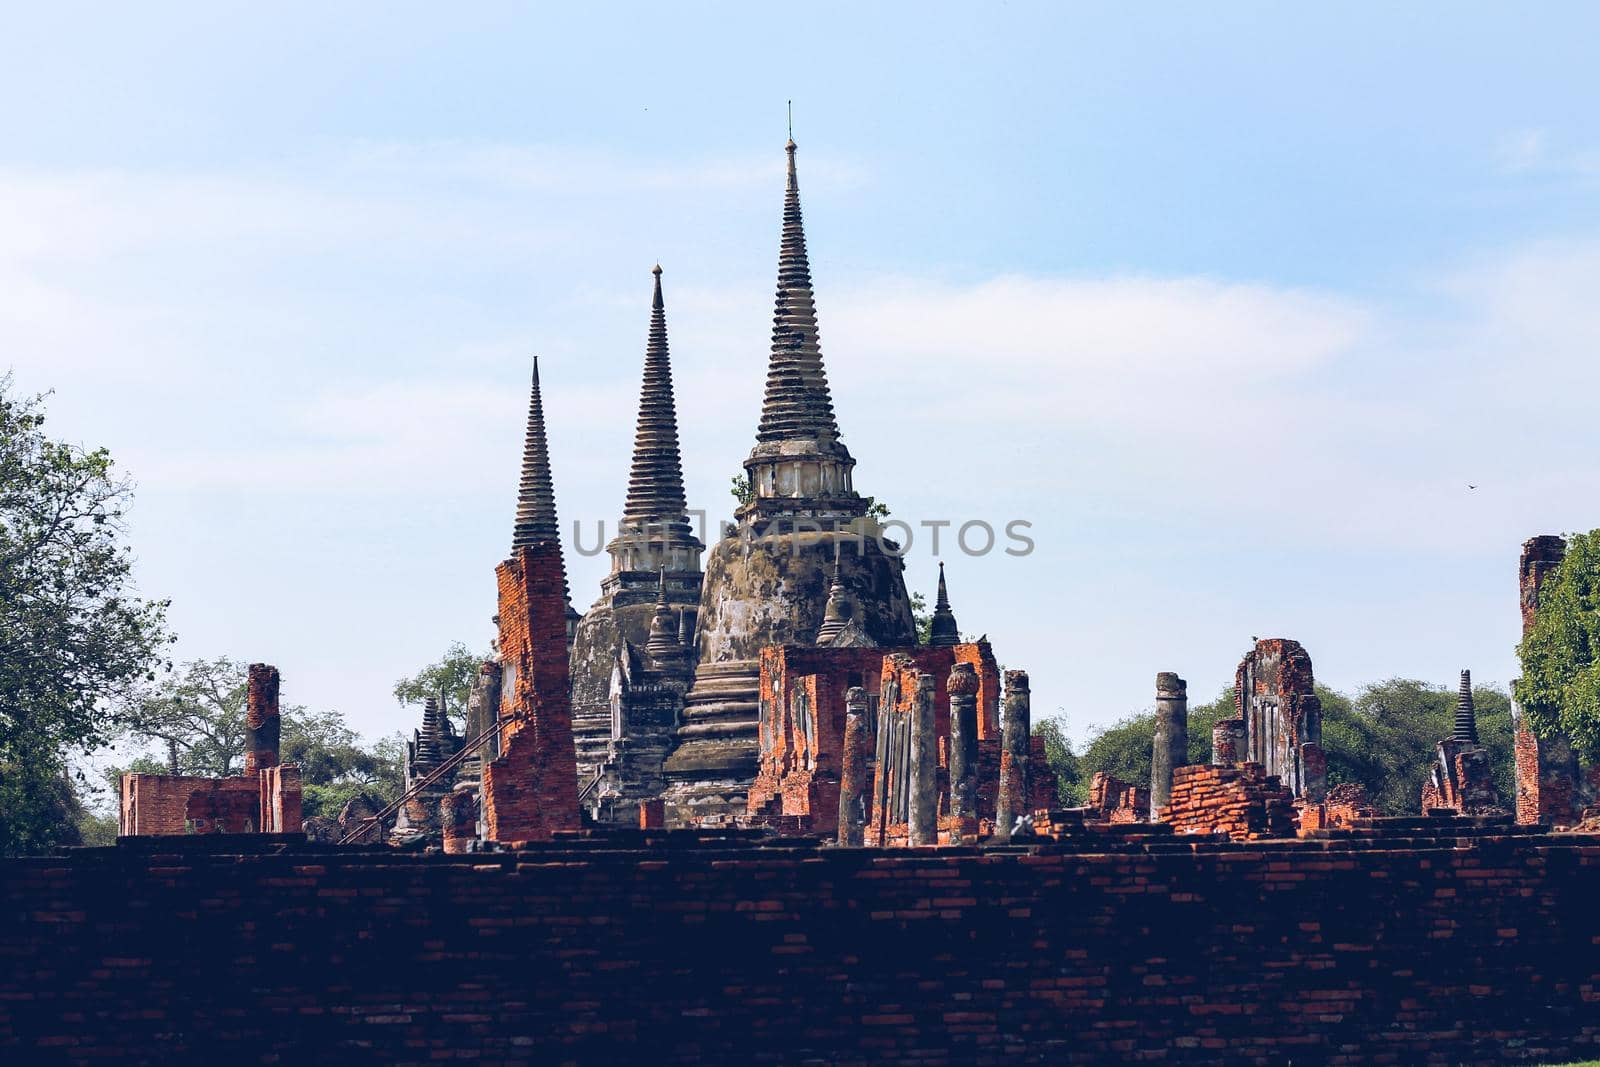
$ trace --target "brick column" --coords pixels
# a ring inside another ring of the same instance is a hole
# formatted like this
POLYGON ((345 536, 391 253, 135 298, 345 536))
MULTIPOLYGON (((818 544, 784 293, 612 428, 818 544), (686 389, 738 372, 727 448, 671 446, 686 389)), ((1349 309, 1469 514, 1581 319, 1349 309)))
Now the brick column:
POLYGON ((504 674, 500 755, 484 765, 482 788, 485 836, 500 843, 548 840, 554 831, 580 826, 575 748, 572 737, 565 610, 565 577, 558 541, 542 541, 518 548, 515 555, 498 567, 500 645, 504 674))
POLYGON ((1029 678, 1024 670, 1005 671, 1005 690, 1002 717, 1002 746, 996 812, 995 836, 1002 841, 1009 840, 1018 817, 1025 814, 1029 792, 1027 779, 1031 729, 1031 712, 1029 678))
POLYGON ((248 669, 246 724, 245 776, 254 776, 261 770, 279 765, 280 722, 279 701, 279 673, 276 667, 265 664, 251 664, 248 669))
POLYGON ((947 684, 950 701, 949 751, 950 811, 953 821, 952 842, 959 843, 967 834, 966 825, 970 819, 975 828, 978 811, 977 761, 978 757, 978 720, 977 699, 979 681, 974 667, 968 663, 956 663, 952 669, 947 684))
POLYGON ((871 782, 867 765, 872 743, 866 723, 867 695, 862 687, 851 687, 846 694, 846 722, 842 750, 840 793, 838 820, 838 845, 857 848, 863 845, 866 810, 867 791, 871 782))
POLYGON ((1169 804, 1173 769, 1186 764, 1188 747, 1186 682, 1173 672, 1162 672, 1157 675, 1156 714, 1152 756, 1152 774, 1150 788, 1150 817, 1154 820, 1161 808, 1169 804))

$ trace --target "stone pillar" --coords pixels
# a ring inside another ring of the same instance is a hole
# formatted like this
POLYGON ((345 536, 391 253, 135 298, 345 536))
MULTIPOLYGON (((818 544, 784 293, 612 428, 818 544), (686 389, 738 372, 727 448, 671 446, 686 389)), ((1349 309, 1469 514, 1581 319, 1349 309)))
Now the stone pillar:
POLYGON ((276 667, 265 664, 250 664, 248 671, 246 729, 245 776, 253 776, 265 768, 277 766, 279 761, 280 722, 279 703, 279 673, 276 667))
POLYGON ((910 781, 909 843, 913 846, 937 845, 937 786, 937 745, 935 707, 936 679, 930 674, 923 673, 918 676, 911 725, 912 771, 910 781))
POLYGON ((862 687, 851 687, 846 694, 846 722, 842 748, 839 810, 838 815, 838 844, 847 847, 861 847, 864 842, 867 792, 872 780, 868 773, 868 758, 873 742, 867 727, 867 693, 862 687))
POLYGON ((958 843, 966 833, 964 826, 968 820, 976 821, 978 792, 977 774, 978 730, 977 708, 978 678, 974 667, 968 663, 956 663, 952 669, 947 684, 950 701, 949 751, 950 809, 954 827, 952 841, 958 843))
POLYGON ((440 816, 444 852, 450 854, 463 854, 473 851, 477 838, 477 805, 473 793, 466 789, 460 789, 443 796, 440 801, 440 816))
POLYGON ((1005 671, 1005 690, 1002 714, 1002 745, 999 788, 996 803, 995 836, 1002 841, 1009 841, 1017 819, 1027 813, 1028 785, 1028 761, 1031 736, 1031 708, 1028 675, 1024 670, 1005 671))
POLYGON ((1211 763, 1215 766, 1233 766, 1242 761, 1246 743, 1246 722, 1242 719, 1218 720, 1213 727, 1212 733, 1213 749, 1211 763))
POLYGON ((1152 773, 1150 789, 1150 816, 1153 821, 1162 807, 1169 804, 1173 769, 1186 764, 1188 747, 1186 682, 1173 672, 1162 672, 1157 675, 1156 714, 1152 756, 1152 773))

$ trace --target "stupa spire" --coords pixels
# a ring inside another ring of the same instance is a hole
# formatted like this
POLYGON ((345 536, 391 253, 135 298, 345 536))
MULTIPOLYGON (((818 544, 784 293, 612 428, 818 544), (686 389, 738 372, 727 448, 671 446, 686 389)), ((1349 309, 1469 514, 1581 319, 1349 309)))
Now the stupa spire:
POLYGON ((833 563, 828 598, 825 605, 823 621, 820 625, 815 644, 821 646, 831 645, 849 623, 852 612, 840 575, 837 557, 833 563))
POLYGON ((684 655, 684 649, 678 638, 679 622, 676 614, 668 602, 665 579, 665 570, 659 571, 657 598, 646 647, 646 653, 654 670, 664 670, 680 664, 684 655))
POLYGON ((443 722, 438 700, 433 697, 427 697, 425 703, 422 728, 417 737, 415 752, 414 771, 423 773, 436 767, 441 761, 443 753, 443 722))
POLYGON ((512 547, 513 551, 544 541, 557 541, 559 537, 542 403, 537 357, 534 359, 528 417, 512 547))
POLYGON ((661 279, 662 269, 658 263, 653 269, 654 289, 628 493, 621 524, 626 531, 647 528, 651 536, 677 541, 694 539, 688 522, 661 279))
POLYGON ((1459 687, 1452 740, 1478 742, 1478 736, 1472 690, 1470 670, 1461 670, 1459 687))
POLYGON ((792 138, 786 143, 787 173, 772 342, 764 403, 757 436, 758 444, 799 439, 833 441, 838 433, 822 358, 798 189, 796 165, 796 145, 792 138))
POLYGON ((935 606, 931 620, 929 646, 952 646, 960 643, 959 629, 948 599, 943 563, 940 562, 935 606))

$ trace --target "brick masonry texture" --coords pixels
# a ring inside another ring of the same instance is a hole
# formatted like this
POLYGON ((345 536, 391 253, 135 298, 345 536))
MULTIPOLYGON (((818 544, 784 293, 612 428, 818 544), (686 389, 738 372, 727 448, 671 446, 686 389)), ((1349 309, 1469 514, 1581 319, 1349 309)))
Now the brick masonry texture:
POLYGON ((560 840, 517 852, 456 857, 290 845, 268 836, 137 839, 116 848, 0 863, 0 1061, 421 1063, 463 1057, 481 1062, 826 1063, 1102 1062, 1265 1063, 1558 1061, 1594 1055, 1600 983, 1600 836, 1544 834, 1460 819, 1394 820, 1399 830, 1327 832, 1319 839, 1230 844, 1138 834, 1071 834, 1058 844, 914 852, 832 849, 679 832, 627 831, 592 842, 560 840))
POLYGON ((507 669, 503 691, 499 756, 483 765, 482 813, 486 839, 503 842, 544 840, 557 830, 576 828, 579 822, 574 741, 572 733, 565 624, 565 575, 558 542, 544 541, 520 548, 498 567, 499 645, 507 669))

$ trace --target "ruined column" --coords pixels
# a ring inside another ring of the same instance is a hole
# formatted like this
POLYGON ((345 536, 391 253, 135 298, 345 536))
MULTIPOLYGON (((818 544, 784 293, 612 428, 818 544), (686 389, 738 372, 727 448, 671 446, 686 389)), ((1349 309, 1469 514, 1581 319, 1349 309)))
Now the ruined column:
POLYGON ((443 851, 448 854, 463 854, 473 851, 477 837, 477 808, 475 796, 470 789, 458 789, 442 797, 440 801, 440 819, 442 826, 443 851))
POLYGON ((952 841, 959 842, 965 834, 964 825, 967 820, 977 820, 977 784, 977 696, 979 681, 974 667, 968 663, 956 663, 952 669, 947 684, 950 700, 949 752, 950 808, 954 827, 952 841))
POLYGON ((1024 670, 1005 671, 1005 690, 1002 714, 1002 745, 999 788, 996 803, 995 836, 1002 841, 1009 841, 1018 818, 1026 813, 1029 794, 1027 777, 1031 727, 1031 711, 1028 675, 1024 670))
POLYGON ((278 765, 280 736, 279 691, 279 673, 276 667, 265 664, 251 664, 248 668, 245 759, 244 774, 253 777, 261 770, 278 765))
POLYGON ((1246 724, 1244 719, 1218 720, 1213 726, 1212 735, 1213 748, 1211 762, 1213 766, 1234 766, 1243 760, 1246 746, 1246 724))
POLYGON ((1152 751, 1152 772, 1150 790, 1150 816, 1153 821, 1161 809, 1169 803, 1173 769, 1186 764, 1188 747, 1186 682, 1173 672, 1160 672, 1156 679, 1155 730, 1152 751))
POLYGON ((851 687, 846 694, 846 723, 843 742, 838 823, 838 844, 847 847, 861 847, 864 842, 867 792, 871 781, 867 772, 868 757, 872 742, 867 729, 867 694, 862 687, 851 687))
POLYGON ((936 681, 931 674, 921 673, 918 678, 911 727, 912 765, 910 779, 909 843, 913 846, 937 845, 937 741, 935 725, 935 703, 936 681))

